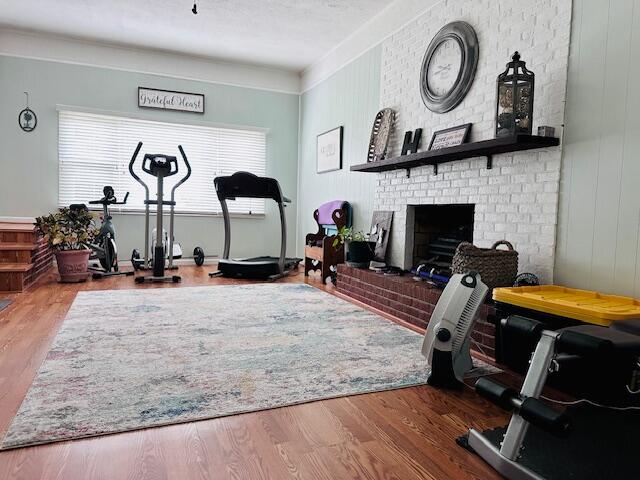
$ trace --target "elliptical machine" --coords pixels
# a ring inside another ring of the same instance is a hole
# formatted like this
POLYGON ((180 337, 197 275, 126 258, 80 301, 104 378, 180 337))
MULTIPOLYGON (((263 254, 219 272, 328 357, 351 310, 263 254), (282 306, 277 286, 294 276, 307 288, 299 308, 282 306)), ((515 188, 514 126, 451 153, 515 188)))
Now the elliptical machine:
MULTIPOLYGON (((129 171, 133 178, 145 188, 145 254, 144 258, 137 259, 137 269, 153 269, 153 275, 135 277, 136 283, 181 282, 181 277, 177 275, 165 275, 165 269, 174 269, 173 262, 175 197, 175 192, 191 175, 191 167, 181 145, 178 148, 187 169, 186 175, 172 187, 170 201, 164 200, 164 179, 177 174, 179 170, 178 162, 176 157, 162 154, 145 154, 141 167, 144 172, 155 177, 157 185, 157 200, 149 200, 149 186, 134 172, 133 167, 143 143, 139 142, 129 164, 129 171), (156 205, 156 221, 154 250, 151 257, 149 245, 150 205, 156 205), (167 242, 163 237, 163 208, 166 204, 170 207, 169 220, 169 232, 167 242), (165 268, 165 253, 168 252, 168 263, 165 268)), ((136 259, 132 255, 132 260, 136 266, 136 259)))
MULTIPOLYGON (((94 243, 84 243, 92 252, 89 260, 98 260, 101 267, 88 267, 93 272, 92 279, 99 279, 110 276, 121 275, 131 276, 135 273, 132 271, 123 272, 119 271, 117 255, 117 248, 115 238, 115 230, 109 210, 110 205, 123 205, 127 203, 129 192, 126 193, 124 200, 118 202, 114 190, 111 186, 104 186, 103 191, 103 197, 98 200, 89 201, 89 205, 102 205, 102 222, 97 236, 94 243)), ((76 210, 87 210, 86 204, 72 204, 69 209, 76 210)))

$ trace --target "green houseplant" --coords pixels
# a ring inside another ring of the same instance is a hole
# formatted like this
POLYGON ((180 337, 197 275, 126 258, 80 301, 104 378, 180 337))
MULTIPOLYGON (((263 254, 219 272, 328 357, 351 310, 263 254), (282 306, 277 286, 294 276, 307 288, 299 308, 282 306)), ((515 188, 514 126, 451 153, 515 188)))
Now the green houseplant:
POLYGON ((357 266, 363 268, 368 268, 369 264, 373 257, 375 249, 375 242, 369 241, 369 236, 361 231, 357 231, 350 227, 341 227, 333 243, 334 248, 342 244, 346 244, 348 253, 347 260, 353 266, 357 266))
POLYGON ((94 222, 94 216, 86 209, 72 209, 65 207, 51 214, 36 218, 35 224, 37 231, 46 237, 49 245, 54 251, 61 282, 68 283, 85 281, 88 276, 88 262, 91 251, 85 245, 93 241, 98 232, 94 222))

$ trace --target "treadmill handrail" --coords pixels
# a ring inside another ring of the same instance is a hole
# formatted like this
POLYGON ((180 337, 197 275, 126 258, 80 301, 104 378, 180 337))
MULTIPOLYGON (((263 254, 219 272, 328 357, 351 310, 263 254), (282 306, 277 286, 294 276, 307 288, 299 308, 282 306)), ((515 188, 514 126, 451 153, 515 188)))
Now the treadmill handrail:
POLYGON ((225 239, 223 254, 222 258, 228 261, 230 253, 230 247, 231 231, 229 210, 225 199, 224 198, 220 200, 223 216, 225 239))

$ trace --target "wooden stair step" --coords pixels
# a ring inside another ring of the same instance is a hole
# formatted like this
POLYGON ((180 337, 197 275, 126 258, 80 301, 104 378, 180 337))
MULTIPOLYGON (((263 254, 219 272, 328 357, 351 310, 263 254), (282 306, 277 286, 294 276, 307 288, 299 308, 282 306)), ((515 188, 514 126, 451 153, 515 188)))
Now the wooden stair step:
POLYGON ((37 245, 33 243, 23 242, 10 242, 2 243, 0 240, 0 251, 33 251, 37 249, 37 245))
POLYGON ((14 263, 0 263, 0 273, 4 273, 25 272, 29 271, 33 268, 34 264, 14 263))
POLYGON ((0 232, 35 232, 35 225, 28 223, 1 222, 0 223, 0 232))

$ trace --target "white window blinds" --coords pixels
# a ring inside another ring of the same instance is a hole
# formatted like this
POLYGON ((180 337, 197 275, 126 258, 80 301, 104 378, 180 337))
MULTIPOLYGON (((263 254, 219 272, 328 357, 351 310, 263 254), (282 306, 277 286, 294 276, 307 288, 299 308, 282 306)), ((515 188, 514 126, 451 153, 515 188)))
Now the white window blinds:
MULTIPOLYGON (((123 199, 126 192, 131 192, 127 204, 112 211, 140 211, 144 209, 144 189, 129 175, 128 164, 138 142, 142 140, 143 146, 135 165, 135 171, 149 186, 151 199, 155 199, 156 187, 156 178, 141 171, 140 167, 144 153, 160 153, 178 157, 180 170, 178 174, 165 180, 165 199, 169 197, 171 188, 187 172, 177 147, 182 145, 192 168, 192 176, 176 190, 176 213, 220 214, 221 208, 215 192, 213 180, 216 176, 229 175, 237 171, 247 171, 259 175, 265 175, 266 157, 266 133, 262 131, 168 123, 116 116, 61 110, 59 114, 59 206, 65 206, 101 198, 103 186, 112 185, 119 200, 123 199)), ((239 199, 228 202, 230 213, 265 214, 265 199, 239 199)))

